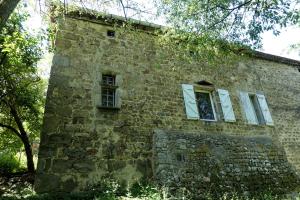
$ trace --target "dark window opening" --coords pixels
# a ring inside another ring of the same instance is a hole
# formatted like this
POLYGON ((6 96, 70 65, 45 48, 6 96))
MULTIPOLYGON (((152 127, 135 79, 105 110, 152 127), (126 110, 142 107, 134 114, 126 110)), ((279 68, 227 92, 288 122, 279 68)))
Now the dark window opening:
POLYGON ((115 31, 112 30, 108 30, 107 32, 107 36, 110 37, 115 37, 115 31))
POLYGON ((207 120, 215 120, 214 108, 213 107, 211 98, 210 93, 204 92, 196 92, 197 105, 199 113, 199 115, 200 119, 207 120))
POLYGON ((186 158, 184 154, 180 153, 177 153, 176 156, 176 160, 179 162, 186 162, 186 158))
POLYGON ((102 107, 116 107, 116 89, 115 80, 115 76, 111 75, 103 75, 102 78, 102 93, 101 97, 102 103, 102 107))
POLYGON ((261 109, 257 98, 255 94, 249 94, 249 97, 253 107, 257 120, 258 124, 263 124, 265 123, 261 109))
POLYGON ((197 82, 196 83, 203 86, 213 86, 213 84, 205 80, 201 80, 197 82))

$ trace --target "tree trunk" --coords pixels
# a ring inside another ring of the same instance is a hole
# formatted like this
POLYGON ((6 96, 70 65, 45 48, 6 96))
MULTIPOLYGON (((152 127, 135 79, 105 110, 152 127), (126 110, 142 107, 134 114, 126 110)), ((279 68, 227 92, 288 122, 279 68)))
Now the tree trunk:
POLYGON ((20 0, 0 0, 0 31, 1 31, 6 22, 10 15, 16 7, 20 0))
POLYGON ((12 115, 13 116, 16 123, 18 127, 19 131, 19 136, 21 139, 24 145, 25 150, 27 159, 27 166, 28 172, 32 173, 36 170, 34 168, 33 157, 32 150, 28 136, 28 135, 23 126, 22 120, 21 119, 15 107, 9 104, 8 105, 10 106, 10 110, 12 115))
POLYGON ((34 165, 33 158, 32 149, 28 138, 27 135, 22 135, 22 142, 23 142, 26 154, 27 162, 27 169, 29 173, 34 173, 35 170, 34 165))

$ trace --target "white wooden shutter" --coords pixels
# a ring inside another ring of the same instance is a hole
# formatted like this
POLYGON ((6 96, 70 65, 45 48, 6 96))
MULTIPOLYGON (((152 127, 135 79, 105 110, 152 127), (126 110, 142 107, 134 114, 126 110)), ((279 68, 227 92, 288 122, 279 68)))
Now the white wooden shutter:
POLYGON ((258 101, 260 107, 265 121, 267 125, 274 125, 269 109, 267 104, 265 96, 261 94, 256 94, 258 101))
POLYGON ((230 122, 234 122, 236 121, 232 105, 230 98, 230 96, 227 90, 222 89, 218 89, 218 92, 222 109, 224 118, 225 121, 230 122))
POLYGON ((115 95, 115 107, 117 108, 121 108, 121 90, 119 87, 117 90, 116 88, 115 95))
POLYGON ((199 119, 199 115, 198 111, 197 106, 195 95, 193 87, 193 85, 183 84, 182 85, 183 93, 185 105, 187 118, 190 119, 199 119))
POLYGON ((249 97, 248 93, 244 92, 240 92, 240 98, 242 105, 243 108, 245 113, 246 118, 249 124, 258 124, 257 116, 256 116, 254 108, 249 97))

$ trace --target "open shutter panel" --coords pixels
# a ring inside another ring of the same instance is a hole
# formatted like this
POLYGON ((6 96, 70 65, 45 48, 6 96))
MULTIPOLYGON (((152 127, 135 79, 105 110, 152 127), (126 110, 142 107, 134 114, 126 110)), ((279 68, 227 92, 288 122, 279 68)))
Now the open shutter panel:
POLYGON ((199 115, 198 111, 197 106, 195 95, 193 87, 193 85, 183 84, 182 85, 183 93, 185 105, 187 117, 189 119, 199 119, 199 115))
POLYGON ((116 88, 115 95, 115 107, 117 108, 121 108, 121 91, 119 87, 117 90, 116 88))
POLYGON ((249 124, 258 124, 258 121, 256 116, 255 111, 252 104, 250 99, 248 93, 244 92, 240 92, 240 98, 245 114, 247 120, 249 124))
POLYGON ((265 96, 261 94, 256 94, 259 104, 260 107, 265 121, 267 125, 274 125, 269 109, 267 104, 265 96))
POLYGON ((218 93, 220 98, 220 101, 223 113, 224 119, 225 121, 230 122, 234 122, 236 121, 232 105, 228 91, 223 89, 218 89, 218 93))

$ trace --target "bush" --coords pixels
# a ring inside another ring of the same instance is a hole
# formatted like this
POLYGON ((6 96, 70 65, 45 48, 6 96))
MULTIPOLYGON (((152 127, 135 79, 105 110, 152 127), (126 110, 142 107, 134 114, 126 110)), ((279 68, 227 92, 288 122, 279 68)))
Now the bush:
POLYGON ((9 153, 0 153, 0 174, 7 174, 16 172, 20 170, 21 168, 20 162, 17 160, 15 156, 9 153))

